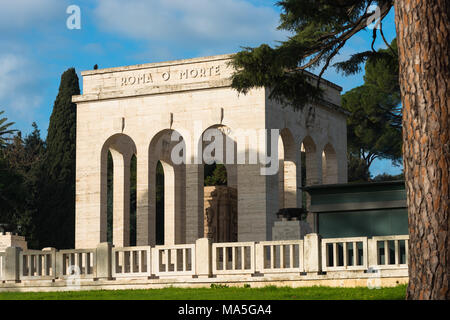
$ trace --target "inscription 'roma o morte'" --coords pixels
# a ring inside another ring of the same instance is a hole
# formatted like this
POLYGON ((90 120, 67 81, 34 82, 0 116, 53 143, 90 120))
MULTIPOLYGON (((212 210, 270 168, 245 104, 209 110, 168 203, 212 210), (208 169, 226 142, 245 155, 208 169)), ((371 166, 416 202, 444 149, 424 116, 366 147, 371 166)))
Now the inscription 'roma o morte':
MULTIPOLYGON (((153 79, 160 79, 165 82, 169 81, 172 77, 171 76, 171 71, 167 71, 160 74, 153 74, 149 72, 137 75, 124 76, 120 78, 122 87, 127 86, 142 85, 149 84, 153 84, 153 79)), ((175 72, 180 76, 172 79, 185 80, 202 78, 217 77, 221 75, 221 66, 219 65, 208 67, 187 69, 175 72)))

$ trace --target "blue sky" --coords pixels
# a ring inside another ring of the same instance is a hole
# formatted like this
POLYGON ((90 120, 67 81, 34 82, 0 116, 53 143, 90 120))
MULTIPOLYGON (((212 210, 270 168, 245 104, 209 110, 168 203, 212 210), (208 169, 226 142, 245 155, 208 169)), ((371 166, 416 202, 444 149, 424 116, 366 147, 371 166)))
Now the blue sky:
MULTIPOLYGON (((276 30, 279 22, 279 9, 274 6, 275 0, 126 0, 13 0, 0 0, 0 110, 4 110, 9 120, 16 122, 15 127, 25 133, 31 132, 31 123, 35 120, 46 137, 49 119, 58 89, 61 74, 68 68, 75 67, 78 72, 91 69, 96 63, 102 68, 237 52, 241 47, 256 46, 262 43, 274 44, 288 35, 284 32, 276 30), (69 30, 66 26, 67 15, 66 10, 69 5, 78 5, 81 9, 81 30, 69 30)), ((341 51, 335 62, 346 59, 353 53, 370 48, 371 30, 364 30, 353 37, 341 51)), ((324 74, 325 78, 342 86, 345 92, 363 83, 363 73, 345 78, 331 69, 324 74)), ((399 173, 401 169, 392 166, 389 161, 376 161, 372 166, 372 174, 387 172, 393 174, 399 173)), ((392 11, 382 24, 388 41, 395 37, 394 15, 392 11)), ((378 40, 375 47, 384 47, 383 41, 378 40)))

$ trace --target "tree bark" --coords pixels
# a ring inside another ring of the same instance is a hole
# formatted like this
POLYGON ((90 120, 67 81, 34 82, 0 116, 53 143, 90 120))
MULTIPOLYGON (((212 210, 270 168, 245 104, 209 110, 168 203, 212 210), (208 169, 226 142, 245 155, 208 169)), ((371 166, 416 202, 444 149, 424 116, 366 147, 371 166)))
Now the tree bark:
POLYGON ((400 71, 400 80, 403 108, 403 145, 404 165, 409 215, 409 282, 406 299, 449 299, 450 259, 449 185, 450 149, 449 137, 450 133, 449 116, 450 68, 449 63, 450 41, 450 0, 395 0, 395 15, 399 51, 400 71))

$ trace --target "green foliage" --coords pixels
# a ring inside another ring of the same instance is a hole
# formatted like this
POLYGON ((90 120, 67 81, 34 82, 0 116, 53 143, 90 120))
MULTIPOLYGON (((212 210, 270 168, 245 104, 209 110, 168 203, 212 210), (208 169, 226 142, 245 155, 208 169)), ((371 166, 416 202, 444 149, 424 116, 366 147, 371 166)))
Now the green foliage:
POLYGON ((380 158, 393 160, 395 164, 400 164, 402 153, 401 102, 398 75, 398 58, 396 54, 391 53, 391 50, 397 51, 396 39, 391 44, 391 49, 380 50, 379 56, 369 58, 365 67, 364 85, 350 90, 342 96, 342 106, 352 114, 347 118, 348 150, 351 155, 349 175, 364 176, 364 166, 368 170, 375 159, 380 158), (365 164, 361 167, 352 158, 364 159, 365 164), (359 174, 350 172, 354 169, 360 170, 359 174))
POLYGON ((211 165, 205 165, 204 174, 204 185, 207 186, 214 186, 227 185, 227 173, 225 165, 221 164, 217 164, 215 163, 211 165))
POLYGON ((42 161, 45 154, 46 147, 45 142, 41 139, 39 130, 36 124, 33 122, 33 132, 23 139, 20 131, 12 138, 11 143, 5 146, 1 156, 3 164, 1 170, 3 175, 0 180, 0 184, 5 183, 0 193, 3 195, 0 207, 1 214, 0 223, 7 223, 12 231, 17 232, 26 237, 30 248, 38 248, 38 238, 35 225, 40 199, 40 181, 42 177, 42 161))
POLYGON ((376 182, 387 181, 391 181, 404 180, 404 174, 402 173, 398 175, 391 175, 385 173, 378 175, 372 179, 376 182))
MULTIPOLYGON (((256 48, 246 48, 235 55, 231 64, 237 69, 233 76, 232 87, 245 94, 251 89, 257 87, 266 87, 271 88, 270 97, 295 108, 301 108, 308 103, 321 99, 322 92, 318 87, 318 81, 312 81, 311 75, 303 71, 309 68, 322 67, 319 79, 343 46, 354 34, 363 29, 369 24, 372 14, 367 9, 372 4, 377 4, 380 8, 381 20, 387 15, 393 4, 393 0, 319 0, 315 1, 305 0, 286 0, 276 3, 282 9, 280 29, 290 32, 290 37, 273 48, 265 43, 256 48)), ((353 56, 345 62, 334 66, 347 74, 357 72, 361 66, 367 59, 378 55, 372 47, 372 51, 361 52, 353 56)), ((373 38, 377 37, 377 29, 374 29, 373 38)), ((384 37, 381 29, 379 33, 384 37)))
POLYGON ((76 147, 76 106, 72 101, 72 96, 80 94, 78 78, 74 68, 70 68, 62 74, 59 92, 56 98, 50 120, 47 139, 47 150, 45 158, 43 171, 45 174, 42 180, 43 188, 41 207, 38 226, 40 245, 44 247, 50 246, 58 248, 74 248, 75 222, 75 169, 76 147))
MULTIPOLYGON (((6 117, 2 118, 0 118, 0 148, 5 147, 8 140, 9 140, 8 136, 14 133, 17 130, 11 129, 10 128, 13 124, 14 126, 14 122, 6 122, 8 121, 6 117)), ((0 111, 0 117, 4 112, 5 111, 0 111)))
POLYGON ((11 228, 16 229, 18 217, 23 207, 23 196, 24 192, 23 177, 17 171, 10 167, 6 159, 2 156, 0 156, 0 224, 7 224, 11 228))
POLYGON ((370 180, 371 176, 369 170, 366 163, 364 159, 354 156, 350 153, 348 153, 348 181, 351 182, 366 182, 370 180))
POLYGON ((178 288, 172 287, 160 289, 122 290, 104 290, 68 292, 3 292, 0 296, 0 300, 162 300, 278 300, 404 300, 406 295, 406 285, 401 285, 394 287, 385 287, 378 289, 374 289, 366 287, 347 288, 339 287, 308 287, 298 288, 269 286, 261 288, 253 288, 231 287, 221 290, 215 290, 219 285, 212 284, 210 288, 178 288))

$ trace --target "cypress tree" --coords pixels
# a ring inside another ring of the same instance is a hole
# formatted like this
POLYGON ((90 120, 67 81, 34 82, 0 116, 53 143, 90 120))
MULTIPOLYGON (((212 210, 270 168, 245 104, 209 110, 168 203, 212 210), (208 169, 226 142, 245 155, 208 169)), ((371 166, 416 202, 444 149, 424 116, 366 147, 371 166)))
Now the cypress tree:
POLYGON ((70 68, 62 74, 59 90, 50 119, 47 140, 47 148, 43 171, 44 175, 43 180, 40 216, 39 231, 40 247, 74 248, 75 233, 75 170, 76 148, 76 104, 72 103, 72 95, 80 95, 79 80, 74 68, 70 68))

